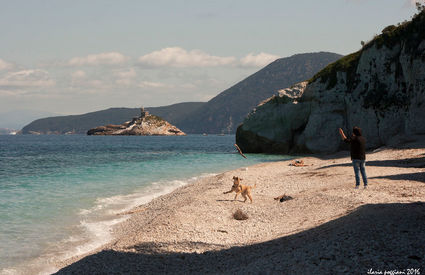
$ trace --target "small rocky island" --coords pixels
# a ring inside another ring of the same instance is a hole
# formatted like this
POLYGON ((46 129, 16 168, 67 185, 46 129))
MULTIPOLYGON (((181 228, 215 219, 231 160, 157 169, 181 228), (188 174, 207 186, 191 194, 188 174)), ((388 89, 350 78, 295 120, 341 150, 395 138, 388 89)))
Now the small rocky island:
POLYGON ((130 121, 125 122, 120 125, 109 125, 101 126, 91 129, 87 133, 87 135, 136 135, 151 136, 155 135, 166 136, 176 136, 187 135, 176 127, 163 119, 157 116, 153 115, 141 108, 141 113, 140 117, 135 117, 130 121))

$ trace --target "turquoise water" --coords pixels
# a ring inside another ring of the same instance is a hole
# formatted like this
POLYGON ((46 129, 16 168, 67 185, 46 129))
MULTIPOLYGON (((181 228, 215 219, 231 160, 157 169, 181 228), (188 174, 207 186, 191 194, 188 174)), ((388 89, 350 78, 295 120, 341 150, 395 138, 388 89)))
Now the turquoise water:
POLYGON ((233 147, 235 136, 208 136, 192 135, 180 137, 92 136, 0 136, 0 273, 9 274, 35 272, 49 273, 48 264, 53 258, 63 259, 86 252, 108 241, 111 237, 109 230, 112 225, 125 219, 124 215, 117 215, 127 209, 147 202, 155 197, 169 192, 200 177, 266 161, 283 160, 285 156, 257 155, 248 155, 248 159, 242 158, 233 147))

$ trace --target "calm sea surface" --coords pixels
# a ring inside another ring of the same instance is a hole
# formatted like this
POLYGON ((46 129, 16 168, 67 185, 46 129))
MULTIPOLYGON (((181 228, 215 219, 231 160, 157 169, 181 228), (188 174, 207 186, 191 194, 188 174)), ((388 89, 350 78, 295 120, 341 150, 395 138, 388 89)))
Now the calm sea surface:
POLYGON ((248 159, 242 158, 233 147, 235 136, 209 136, 193 135, 177 137, 103 136, 86 136, 71 135, 67 136, 0 136, 0 274, 48 273, 55 271, 48 266, 51 259, 61 259, 87 252, 110 240, 110 229, 112 225, 127 218, 116 214, 148 201, 157 196, 167 193, 200 177, 205 176, 262 162, 286 159, 286 156, 256 155, 248 155, 248 159))

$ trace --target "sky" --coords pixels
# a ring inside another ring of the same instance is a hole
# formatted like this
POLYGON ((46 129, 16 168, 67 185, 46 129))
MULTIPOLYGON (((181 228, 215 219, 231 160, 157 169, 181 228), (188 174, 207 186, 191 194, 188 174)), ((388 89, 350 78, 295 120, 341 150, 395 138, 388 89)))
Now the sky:
POLYGON ((241 0, 207 1, 193 0, 180 1, 160 0, 151 1, 145 0, 75 0, 71 1, 57 0, 46 1, 36 0, 0 0, 0 113, 18 110, 38 110, 61 114, 79 114, 114 107, 151 107, 191 101, 207 101, 276 59, 302 53, 326 51, 345 55, 360 50, 360 42, 370 40, 386 26, 408 20, 416 13, 415 0, 324 0, 320 1, 292 0, 261 1, 241 0))

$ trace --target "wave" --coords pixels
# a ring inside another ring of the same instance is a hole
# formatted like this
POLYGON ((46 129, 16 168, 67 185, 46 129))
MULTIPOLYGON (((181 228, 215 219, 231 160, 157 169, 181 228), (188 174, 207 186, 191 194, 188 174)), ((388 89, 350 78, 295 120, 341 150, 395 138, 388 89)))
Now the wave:
POLYGON ((160 196, 170 193, 176 189, 183 186, 196 181, 201 178, 216 175, 210 173, 184 180, 156 181, 136 190, 132 193, 100 198, 96 199, 94 205, 88 209, 81 209, 78 211, 79 219, 79 223, 74 225, 70 230, 71 234, 66 238, 56 243, 49 245, 41 256, 14 268, 7 268, 0 271, 1 275, 18 274, 50 274, 58 271, 54 263, 65 261, 86 254, 97 249, 113 240, 113 227, 117 224, 122 223, 130 217, 131 212, 130 210, 147 203, 160 196))

